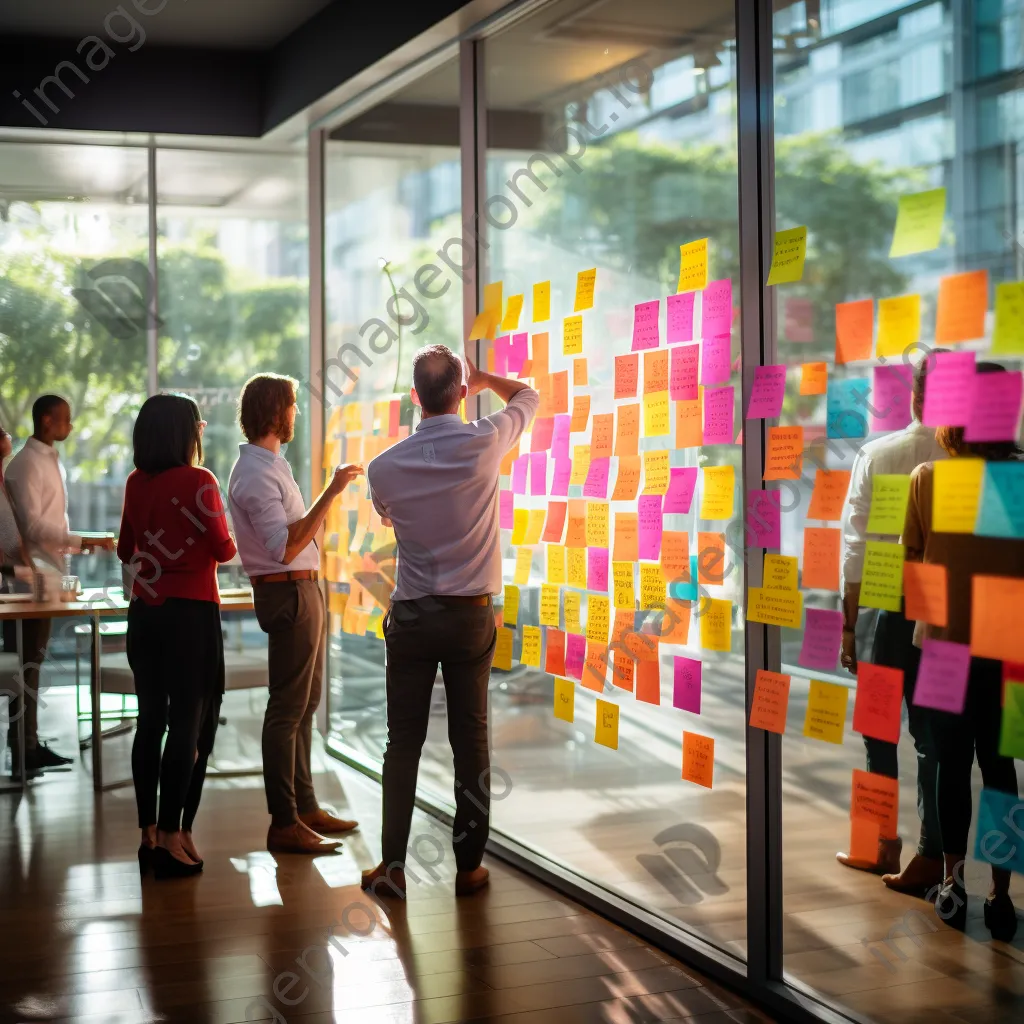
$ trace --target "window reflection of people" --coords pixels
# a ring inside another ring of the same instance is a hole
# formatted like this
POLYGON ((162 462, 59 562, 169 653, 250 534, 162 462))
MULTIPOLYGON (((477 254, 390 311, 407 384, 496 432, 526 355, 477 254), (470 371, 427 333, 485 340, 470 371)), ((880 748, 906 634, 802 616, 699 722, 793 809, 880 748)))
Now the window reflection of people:
POLYGON ((385 620, 388 744, 384 755, 382 863, 363 874, 362 886, 384 895, 405 895, 405 864, 421 749, 427 732, 432 691, 440 663, 446 692, 449 738, 454 754, 456 811, 453 826, 457 895, 468 895, 487 884, 488 871, 480 865, 488 833, 489 808, 488 683, 496 636, 492 597, 503 589, 497 505, 500 463, 535 416, 540 396, 525 384, 480 371, 469 362, 465 385, 461 360, 443 345, 432 345, 413 357, 413 399, 423 410, 415 432, 373 459, 367 471, 375 511, 395 529, 398 553, 394 592, 385 620), (507 407, 477 422, 464 423, 459 413, 462 398, 490 388, 507 407))
MULTIPOLYGON (((948 924, 963 930, 968 915, 963 873, 972 814, 971 772, 976 756, 985 787, 1017 796, 1018 791, 1014 760, 999 754, 1002 693, 1002 670, 1000 661, 971 657, 964 710, 960 715, 930 709, 928 714, 938 762, 937 802, 944 864, 944 880, 936 900, 936 913, 948 924)), ((1024 578, 1024 541, 932 530, 934 467, 929 461, 913 472, 903 537, 907 560, 945 566, 947 573, 947 627, 917 622, 913 641, 919 648, 926 637, 968 645, 971 631, 972 578, 975 574, 1024 578)), ((994 938, 1005 941, 1012 939, 1018 924, 1009 892, 1010 872, 992 865, 992 887, 984 908, 984 919, 994 938)), ((937 440, 952 458, 979 457, 991 461, 1018 459, 1023 455, 1014 442, 967 443, 962 427, 939 427, 937 440)), ((1004 368, 995 363, 979 363, 977 373, 999 372, 1004 368)))
MULTIPOLYGON (((847 853, 836 854, 839 862, 848 867, 880 873, 887 887, 920 896, 942 880, 941 846, 935 797, 936 762, 927 737, 928 712, 912 703, 919 651, 913 644, 914 623, 906 619, 902 612, 879 612, 869 662, 902 671, 909 729, 917 755, 917 778, 920 831, 917 851, 904 869, 900 870, 901 838, 880 837, 876 863, 856 860, 847 853)), ((844 591, 844 620, 842 665, 854 673, 857 669, 855 635, 874 478, 883 474, 909 475, 918 465, 945 456, 935 437, 935 430, 921 424, 928 359, 923 359, 915 372, 912 393, 912 423, 905 428, 864 444, 854 461, 843 519, 844 549, 843 569, 844 591)), ((897 745, 865 735, 867 771, 898 779, 897 745)), ((884 537, 895 542, 898 537, 884 537)))

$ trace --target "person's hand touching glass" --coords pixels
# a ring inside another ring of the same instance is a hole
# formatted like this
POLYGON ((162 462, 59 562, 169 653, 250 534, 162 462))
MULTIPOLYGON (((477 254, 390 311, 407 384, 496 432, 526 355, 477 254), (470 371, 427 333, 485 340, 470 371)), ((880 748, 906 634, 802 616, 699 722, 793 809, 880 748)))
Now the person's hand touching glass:
POLYGON ((364 473, 364 467, 360 464, 347 464, 338 466, 335 470, 330 485, 332 495, 336 496, 342 493, 347 486, 357 477, 364 473))
POLYGON ((472 361, 469 355, 468 348, 464 349, 464 359, 466 370, 466 384, 468 391, 467 397, 477 394, 484 390, 488 387, 488 375, 479 369, 472 361))

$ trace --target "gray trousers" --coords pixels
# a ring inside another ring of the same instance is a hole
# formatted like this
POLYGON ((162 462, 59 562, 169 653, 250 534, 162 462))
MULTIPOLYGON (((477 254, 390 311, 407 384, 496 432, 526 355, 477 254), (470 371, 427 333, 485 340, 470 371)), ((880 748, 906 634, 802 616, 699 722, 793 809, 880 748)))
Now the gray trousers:
POLYGON ((262 630, 268 634, 269 696, 262 734, 264 781, 268 808, 274 826, 285 827, 294 823, 299 815, 313 813, 318 806, 312 783, 311 758, 313 721, 321 698, 326 646, 326 612, 320 586, 311 579, 257 584, 253 589, 256 618, 262 630))

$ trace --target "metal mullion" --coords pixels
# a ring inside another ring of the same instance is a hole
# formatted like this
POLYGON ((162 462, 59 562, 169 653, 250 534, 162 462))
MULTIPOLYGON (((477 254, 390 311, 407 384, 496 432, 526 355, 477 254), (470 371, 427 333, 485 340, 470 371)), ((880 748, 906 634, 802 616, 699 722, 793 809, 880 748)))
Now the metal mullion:
POLYGON ((158 356, 159 320, 159 289, 157 199, 157 152, 154 143, 150 142, 147 148, 147 194, 148 258, 148 268, 151 294, 145 297, 147 302, 146 339, 147 365, 147 394, 151 396, 159 391, 158 356))

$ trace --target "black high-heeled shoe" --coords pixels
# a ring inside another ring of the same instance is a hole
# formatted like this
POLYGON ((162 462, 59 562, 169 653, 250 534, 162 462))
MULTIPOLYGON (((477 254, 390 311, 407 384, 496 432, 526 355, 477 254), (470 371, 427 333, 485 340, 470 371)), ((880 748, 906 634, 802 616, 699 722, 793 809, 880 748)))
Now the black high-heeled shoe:
POLYGON ((148 872, 152 870, 152 861, 154 848, 141 843, 138 852, 138 861, 140 874, 140 878, 144 878, 148 872))
POLYGON ((152 860, 154 875, 157 880, 192 877, 202 872, 202 864, 185 863, 177 859, 167 850, 161 847, 155 847, 152 852, 152 860))
POLYGON ((938 917, 947 925, 961 931, 965 930, 967 915, 967 894, 965 888, 952 878, 947 878, 940 889, 935 900, 935 910, 938 917))
POLYGON ((1018 922, 1014 905, 1008 893, 1003 893, 998 895, 990 895, 986 900, 984 906, 984 922, 994 939, 1005 942, 1011 942, 1015 935, 1018 927, 1018 922))

